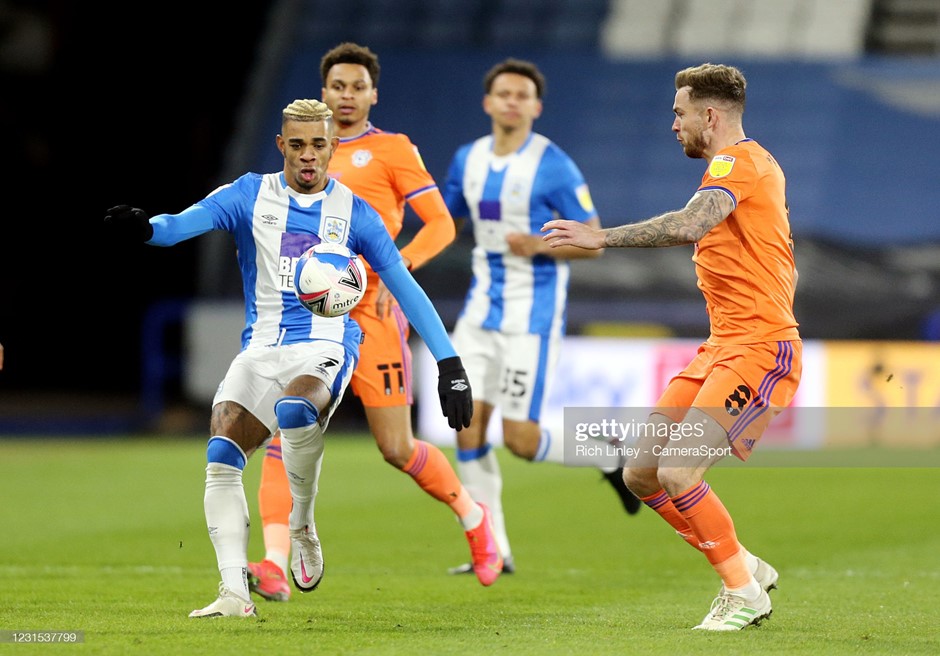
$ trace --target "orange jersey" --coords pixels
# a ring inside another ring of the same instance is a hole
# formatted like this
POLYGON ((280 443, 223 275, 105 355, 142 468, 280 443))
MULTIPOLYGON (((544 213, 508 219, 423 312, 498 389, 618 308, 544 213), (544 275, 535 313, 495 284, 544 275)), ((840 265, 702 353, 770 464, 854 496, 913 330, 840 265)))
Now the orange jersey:
MULTIPOLYGON (((406 135, 381 131, 368 123, 368 130, 359 136, 340 139, 340 143, 330 162, 328 172, 364 199, 380 214, 391 237, 395 240, 402 228, 406 201, 425 224, 410 243, 401 250, 403 256, 411 262, 411 269, 417 268, 442 251, 455 238, 455 225, 433 178, 426 169, 417 149, 406 135)), ((377 291, 377 275, 368 267, 368 290, 377 291)))
POLYGON ((711 332, 709 342, 716 344, 751 344, 763 342, 798 340, 799 335, 793 311, 795 266, 785 193, 785 176, 771 154, 753 140, 746 139, 718 152, 712 159, 698 190, 721 190, 732 197, 736 207, 727 218, 709 231, 695 246, 693 258, 700 288, 705 298, 711 332))

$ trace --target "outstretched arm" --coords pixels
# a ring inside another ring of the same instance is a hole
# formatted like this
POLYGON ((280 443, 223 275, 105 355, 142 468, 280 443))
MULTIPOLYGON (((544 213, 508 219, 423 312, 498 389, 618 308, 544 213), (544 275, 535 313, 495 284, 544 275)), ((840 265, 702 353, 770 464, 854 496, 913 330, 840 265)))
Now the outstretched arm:
POLYGON ((109 209, 104 221, 106 228, 128 241, 141 241, 154 246, 170 246, 210 231, 214 229, 213 217, 210 211, 200 205, 191 206, 179 214, 161 214, 151 218, 141 209, 126 205, 119 205, 109 209))
MULTIPOLYGON (((603 251, 599 250, 581 248, 576 245, 557 247, 547 243, 545 239, 537 235, 521 233, 511 233, 505 236, 510 249, 513 254, 525 257, 532 257, 538 255, 543 255, 561 260, 580 259, 599 257, 603 251)), ((600 221, 596 216, 583 224, 594 229, 600 229, 600 221)))
POLYGON ((723 190, 704 190, 696 193, 683 209, 666 213, 641 222, 607 229, 597 229, 577 222, 565 220, 554 220, 546 222, 542 228, 543 238, 551 247, 570 246, 592 249, 608 247, 631 247, 652 248, 690 244, 698 241, 714 227, 723 221, 734 209, 734 200, 723 190))

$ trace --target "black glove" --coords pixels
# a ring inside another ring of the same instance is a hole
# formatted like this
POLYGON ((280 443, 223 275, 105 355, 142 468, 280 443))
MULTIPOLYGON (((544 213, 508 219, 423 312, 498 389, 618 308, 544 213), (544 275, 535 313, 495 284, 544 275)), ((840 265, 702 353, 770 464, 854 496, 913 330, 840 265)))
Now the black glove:
POLYGON ((148 215, 141 209, 132 207, 128 205, 119 205, 109 209, 104 219, 105 227, 121 239, 127 241, 147 242, 153 237, 153 228, 149 221, 148 215))
POLYGON ((458 355, 438 361, 439 377, 438 388, 443 414, 447 417, 450 427, 456 430, 469 427, 473 412, 472 396, 469 380, 458 355))

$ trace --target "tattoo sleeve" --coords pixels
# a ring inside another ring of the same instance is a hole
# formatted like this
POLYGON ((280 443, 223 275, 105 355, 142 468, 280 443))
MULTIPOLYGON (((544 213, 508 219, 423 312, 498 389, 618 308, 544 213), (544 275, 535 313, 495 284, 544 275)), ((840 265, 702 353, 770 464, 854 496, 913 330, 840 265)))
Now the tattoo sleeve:
POLYGON ((708 190, 695 194, 683 209, 666 213, 641 222, 608 229, 605 236, 605 247, 631 247, 650 248, 683 245, 697 242, 715 226, 725 219, 734 209, 733 201, 724 191, 708 190))

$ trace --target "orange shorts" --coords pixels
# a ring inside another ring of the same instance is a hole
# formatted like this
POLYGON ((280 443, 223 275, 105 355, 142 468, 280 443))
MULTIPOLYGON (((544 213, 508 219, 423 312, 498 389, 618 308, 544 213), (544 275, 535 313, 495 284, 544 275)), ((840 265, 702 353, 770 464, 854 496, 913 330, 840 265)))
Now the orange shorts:
POLYGON ((656 405, 656 411, 678 422, 683 420, 688 409, 694 407, 706 413, 726 429, 730 446, 738 458, 746 461, 772 419, 790 404, 800 381, 802 366, 802 341, 796 340, 742 345, 717 345, 706 342, 698 350, 697 355, 684 370, 672 378, 656 405))
POLYGON ((363 334, 358 365, 353 373, 349 386, 365 407, 389 407, 413 404, 412 383, 412 355, 408 342, 410 331, 409 322, 396 302, 386 318, 378 318, 374 302, 376 295, 369 295, 349 314, 359 324, 363 334))

